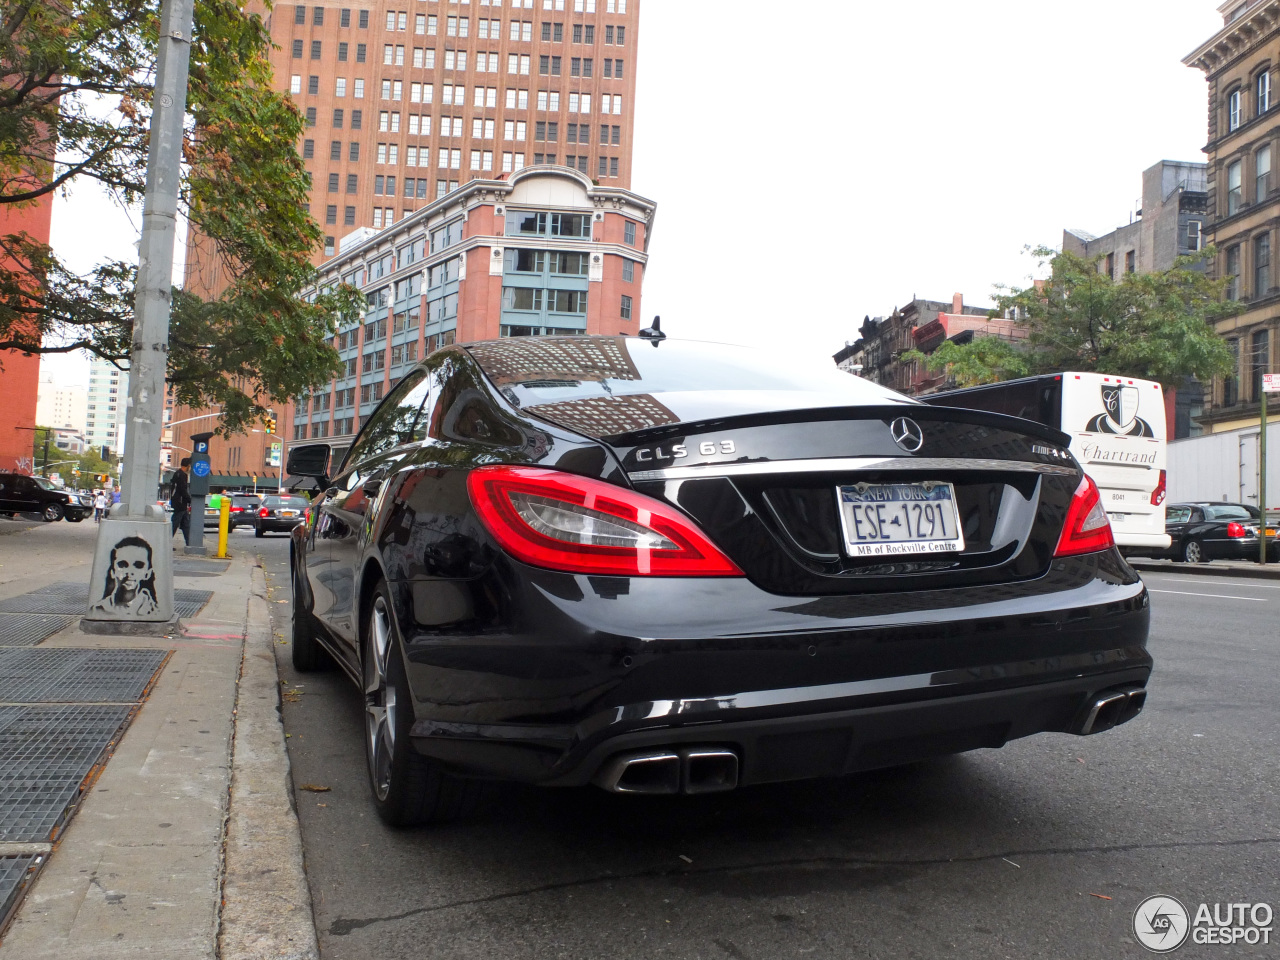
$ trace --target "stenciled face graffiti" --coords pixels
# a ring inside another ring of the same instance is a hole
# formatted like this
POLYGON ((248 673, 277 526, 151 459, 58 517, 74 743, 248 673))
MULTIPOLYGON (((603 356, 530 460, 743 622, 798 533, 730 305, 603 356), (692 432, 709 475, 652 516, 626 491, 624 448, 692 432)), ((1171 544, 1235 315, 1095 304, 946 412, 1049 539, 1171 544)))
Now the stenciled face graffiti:
POLYGON ((1100 384, 1101 398, 1105 412, 1095 415, 1085 427, 1085 431, 1123 436, 1154 437, 1153 432, 1148 422, 1137 416, 1141 394, 1135 385, 1100 384))
POLYGON ((90 607, 90 611, 100 611, 116 616, 147 616, 158 610, 151 546, 144 540, 134 535, 122 539, 112 548, 103 596, 90 607))

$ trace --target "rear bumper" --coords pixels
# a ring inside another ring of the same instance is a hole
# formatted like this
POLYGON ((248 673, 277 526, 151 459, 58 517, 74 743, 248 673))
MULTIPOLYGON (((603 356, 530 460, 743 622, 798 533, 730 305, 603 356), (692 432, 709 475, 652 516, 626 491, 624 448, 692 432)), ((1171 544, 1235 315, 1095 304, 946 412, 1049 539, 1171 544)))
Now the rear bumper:
POLYGON ((741 579, 721 582, 572 577, 512 566, 525 578, 391 585, 404 635, 416 720, 411 735, 417 750, 464 774, 552 785, 585 785, 618 755, 639 750, 724 746, 739 757, 743 784, 834 775, 1004 743, 1033 733, 1066 730, 1101 690, 1145 685, 1153 664, 1145 647, 1149 617, 1147 592, 1132 570, 1108 553, 1059 562, 1041 582, 963 591, 922 591, 902 596, 777 597, 741 579), (474 616, 503 592, 519 594, 518 615, 480 630, 474 616), (465 634, 424 623, 449 608, 473 615, 465 634))
POLYGON ((1114 532, 1116 542, 1123 552, 1129 552, 1127 548, 1137 548, 1142 550, 1167 551, 1171 544, 1171 538, 1167 533, 1149 534, 1116 530, 1114 532))

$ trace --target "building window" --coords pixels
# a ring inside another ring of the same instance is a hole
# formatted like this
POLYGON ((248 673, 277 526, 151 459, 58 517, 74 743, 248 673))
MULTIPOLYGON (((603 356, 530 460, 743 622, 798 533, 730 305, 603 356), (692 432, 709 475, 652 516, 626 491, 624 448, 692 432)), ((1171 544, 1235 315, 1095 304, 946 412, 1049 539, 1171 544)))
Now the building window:
POLYGON ((350 8, 342 8, 340 12, 340 26, 344 28, 349 28, 351 21, 351 12, 350 8))
POLYGON ((360 149, 360 144, 357 142, 350 142, 349 147, 349 161, 354 162, 359 161, 360 149))
POLYGON ((304 159, 311 159, 314 155, 314 140, 305 138, 303 146, 303 155, 304 159))
POLYGON ((324 20, 324 8, 321 6, 317 6, 313 8, 313 26, 323 26, 324 20))
POLYGON ((1225 274, 1228 280, 1226 288, 1226 295, 1229 300, 1239 299, 1240 248, 1238 244, 1227 248, 1225 255, 1225 274))
POLYGON ((1130 274, 1135 272, 1136 268, 1136 258, 1135 251, 1131 250, 1126 252, 1125 257, 1125 272, 1130 274))
POLYGON ((326 208, 326 216, 325 220, 326 224, 336 224, 337 220, 337 205, 328 205, 326 208))
POLYGON ((344 225, 349 226, 355 226, 355 206, 344 206, 344 225))
MULTIPOLYGON (((353 83, 353 97, 359 99, 364 98, 364 92, 365 80, 357 78, 353 83)), ((360 111, 353 111, 353 128, 356 126, 355 115, 360 111)))
POLYGON ((610 163, 609 176, 615 178, 619 176, 619 158, 615 157, 610 157, 610 163))
POLYGON ((363 63, 367 62, 367 44, 357 44, 356 51, 356 63, 363 63))
POLYGON ((1113 251, 1106 254, 1103 268, 1109 279, 1115 280, 1115 255, 1113 251))
POLYGON ((358 28, 367 30, 369 21, 369 10, 360 10, 358 18, 358 28))
POLYGON ((299 5, 295 7, 295 25, 305 25, 305 15, 306 7, 303 5, 299 5))
POLYGON ((291 94, 300 95, 302 88, 302 80, 301 75, 292 75, 291 77, 290 90, 291 94))
POLYGON ((636 222, 628 220, 624 224, 624 242, 629 245, 635 246, 636 242, 636 222))
POLYGON ((303 55, 303 47, 304 43, 302 39, 297 39, 292 42, 292 59, 302 59, 303 55))
POLYGON ((315 107, 307 107, 305 115, 306 125, 313 128, 316 124, 317 116, 317 111, 315 107))
POLYGON ((623 262, 622 277, 625 282, 634 282, 634 261, 628 259, 624 259, 623 262))
POLYGON ((1256 101, 1256 109, 1257 115, 1261 115, 1269 110, 1270 104, 1270 75, 1269 71, 1264 71, 1257 76, 1255 83, 1256 101))
POLYGON ((1255 278, 1253 295, 1256 300, 1267 295, 1271 288, 1270 273, 1270 234, 1266 233, 1254 238, 1254 262, 1255 278))
MULTIPOLYGON (((352 111, 351 118, 351 129, 354 130, 361 129, 362 123, 362 110, 357 109, 352 111)), ((359 89, 360 81, 357 81, 357 89, 359 89)))
POLYGON ((333 193, 337 193, 339 190, 339 173, 330 173, 328 179, 328 192, 333 193))
POLYGON ((1242 114, 1242 90, 1238 88, 1231 92, 1228 96, 1227 104, 1228 108, 1228 130, 1233 131, 1239 128, 1243 119, 1242 114))
POLYGON ((318 40, 311 41, 310 52, 310 60, 320 60, 322 56, 322 43, 318 40))
POLYGON ((332 256, 335 251, 335 238, 331 236, 326 236, 324 243, 324 252, 325 256, 332 256))
POLYGON ((337 140, 331 142, 330 161, 339 161, 341 158, 341 141, 335 141, 337 140))
POLYGON ((1203 245, 1202 232, 1203 221, 1199 220, 1188 220, 1186 226, 1186 246, 1189 251, 1194 252, 1201 250, 1203 245))
POLYGON ((344 110, 341 108, 336 108, 333 112, 333 118, 332 125, 334 129, 342 129, 344 124, 344 110))
POLYGON ((632 298, 628 295, 621 295, 620 315, 622 319, 630 320, 632 316, 632 298))
POLYGON ((1270 372, 1270 356, 1269 331, 1264 329, 1253 332, 1251 339, 1250 368, 1252 400, 1259 401, 1262 390, 1262 375, 1270 372))
POLYGON ((346 194, 353 194, 357 193, 358 175, 353 173, 347 175, 346 184, 346 194))
POLYGON ((1269 176, 1271 169, 1271 145, 1264 145, 1255 153, 1255 203, 1261 203, 1266 199, 1269 193, 1269 176))
POLYGON ((1242 205, 1242 166, 1241 161, 1237 160, 1228 165, 1227 172, 1227 215, 1231 216, 1239 211, 1242 205))

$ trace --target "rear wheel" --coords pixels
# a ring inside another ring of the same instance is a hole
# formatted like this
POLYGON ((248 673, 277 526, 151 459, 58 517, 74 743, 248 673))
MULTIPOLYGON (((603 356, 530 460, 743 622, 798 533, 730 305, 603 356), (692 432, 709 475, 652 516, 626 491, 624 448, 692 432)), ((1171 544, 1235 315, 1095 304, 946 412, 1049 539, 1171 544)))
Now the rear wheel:
POLYGON ((380 818, 391 826, 412 826, 469 816, 479 808, 492 788, 488 783, 460 778, 446 773, 412 747, 409 736, 415 717, 406 680, 399 634, 385 583, 378 584, 369 612, 363 638, 363 669, 365 704, 365 747, 369 779, 375 805, 380 818))
POLYGON ((255 525, 255 537, 260 538, 264 537, 264 528, 260 525, 255 525))
POLYGON ((1197 540, 1189 540, 1183 545, 1182 558, 1185 562, 1196 563, 1208 562, 1208 558, 1205 555, 1202 544, 1197 540))
POLYGON ((55 522, 59 520, 63 517, 63 509, 59 504, 53 503, 47 503, 43 509, 41 515, 44 522, 55 522))

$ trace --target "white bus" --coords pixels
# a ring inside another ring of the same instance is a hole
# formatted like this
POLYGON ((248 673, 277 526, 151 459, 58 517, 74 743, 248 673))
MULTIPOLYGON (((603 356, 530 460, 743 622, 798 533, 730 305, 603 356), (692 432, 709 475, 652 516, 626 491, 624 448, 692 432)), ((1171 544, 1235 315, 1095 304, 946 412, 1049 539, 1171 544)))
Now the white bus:
POLYGON ((977 409, 1020 416, 1058 429, 1071 437, 1070 450, 1099 488, 1118 546, 1139 551, 1168 548, 1171 540, 1165 531, 1166 464, 1167 442, 1164 397, 1159 382, 1087 372, 1065 372, 1002 382, 919 397, 930 404, 977 409))

